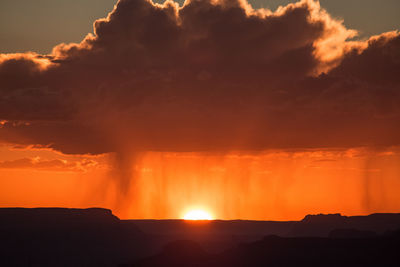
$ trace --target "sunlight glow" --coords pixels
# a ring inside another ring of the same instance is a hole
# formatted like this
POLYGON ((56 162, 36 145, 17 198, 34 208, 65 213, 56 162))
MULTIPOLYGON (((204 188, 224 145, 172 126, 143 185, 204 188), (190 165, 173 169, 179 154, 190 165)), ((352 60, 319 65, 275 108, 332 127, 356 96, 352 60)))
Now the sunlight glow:
POLYGON ((207 212, 203 210, 191 210, 184 215, 183 219, 186 220, 213 220, 212 216, 207 212))

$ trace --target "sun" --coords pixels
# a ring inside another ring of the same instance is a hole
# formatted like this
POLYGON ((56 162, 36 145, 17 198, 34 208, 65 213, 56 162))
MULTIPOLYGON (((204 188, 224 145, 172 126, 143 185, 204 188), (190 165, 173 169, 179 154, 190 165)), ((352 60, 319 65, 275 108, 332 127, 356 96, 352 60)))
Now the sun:
POLYGON ((213 220, 213 218, 210 213, 207 212, 203 210, 191 210, 185 214, 183 218, 185 220, 213 220))

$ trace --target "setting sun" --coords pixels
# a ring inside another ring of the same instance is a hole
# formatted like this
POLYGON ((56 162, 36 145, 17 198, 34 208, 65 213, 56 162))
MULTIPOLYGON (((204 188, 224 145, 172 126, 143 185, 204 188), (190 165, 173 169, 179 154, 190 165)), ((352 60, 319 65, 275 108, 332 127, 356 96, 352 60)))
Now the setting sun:
POLYGON ((212 216, 207 212, 203 210, 191 210, 184 215, 183 219, 186 220, 213 220, 212 216))

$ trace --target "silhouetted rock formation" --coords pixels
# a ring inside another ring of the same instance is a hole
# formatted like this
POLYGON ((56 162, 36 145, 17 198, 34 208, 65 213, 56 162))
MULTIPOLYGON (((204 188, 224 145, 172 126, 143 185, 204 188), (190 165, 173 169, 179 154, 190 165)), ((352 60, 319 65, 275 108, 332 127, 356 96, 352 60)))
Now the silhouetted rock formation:
POLYGON ((301 221, 293 225, 293 227, 286 236, 301 237, 328 237, 331 231, 335 229, 356 229, 362 231, 371 231, 381 235, 386 231, 390 229, 396 229, 400 227, 400 214, 373 214, 366 216, 343 216, 339 214, 320 214, 318 215, 308 215, 301 221))
POLYGON ((13 208, 0 209, 0 244, 1 266, 17 265, 22 266, 99 266, 111 265, 128 259, 133 260, 138 253, 143 256, 143 246, 138 246, 138 240, 143 238, 143 233, 134 225, 125 225, 109 210, 96 208, 86 209, 42 208, 31 209, 13 208))
POLYGON ((370 263, 376 266, 393 266, 394 256, 400 236, 400 214, 375 214, 368 216, 347 217, 339 215, 308 215, 300 222, 242 221, 217 221, 199 222, 176 220, 120 220, 109 210, 97 208, 87 209, 43 208, 30 209, 15 208, 0 208, 0 266, 115 266, 120 263, 137 266, 356 266, 366 266, 370 263), (307 235, 316 237, 289 237, 307 235), (374 233, 378 233, 376 237, 372 237, 374 233))
POLYGON ((145 233, 152 237, 154 241, 158 244, 159 250, 166 243, 176 240, 193 240, 200 244, 210 252, 215 253, 231 248, 233 246, 243 242, 250 242, 258 240, 264 236, 273 234, 282 236, 286 236, 296 222, 253 221, 242 220, 226 221, 221 220, 209 221, 195 221, 173 220, 135 220, 131 222, 134 223, 145 233))
POLYGON ((347 217, 345 216, 343 216, 339 213, 335 213, 337 214, 325 214, 311 215, 307 215, 300 221, 303 223, 340 223, 344 222, 347 217))
POLYGON ((192 266, 196 266, 196 264, 202 262, 210 256, 210 254, 206 253, 204 249, 197 243, 192 241, 186 240, 181 240, 172 242, 166 245, 160 254, 141 260, 137 261, 134 266, 142 266, 140 265, 149 266, 180 266, 183 264, 188 264, 192 266))
MULTIPOLYGON (((243 244, 219 254, 212 255, 203 253, 201 248, 197 248, 197 251, 190 251, 191 255, 197 255, 192 258, 185 256, 186 249, 182 246, 172 246, 174 251, 169 250, 158 255, 138 261, 128 266, 142 267, 159 266, 182 266, 213 267, 228 266, 232 267, 263 266, 297 267, 302 266, 339 266, 343 267, 366 266, 399 266, 398 257, 398 243, 400 239, 392 237, 384 238, 350 239, 308 238, 283 238, 275 236, 269 236, 259 241, 247 244, 243 244)), ((192 249, 196 246, 192 245, 192 249)))
POLYGON ((365 231, 354 229, 334 229, 336 230, 332 230, 329 235, 329 238, 369 238, 376 237, 377 235, 375 232, 371 231, 365 231))

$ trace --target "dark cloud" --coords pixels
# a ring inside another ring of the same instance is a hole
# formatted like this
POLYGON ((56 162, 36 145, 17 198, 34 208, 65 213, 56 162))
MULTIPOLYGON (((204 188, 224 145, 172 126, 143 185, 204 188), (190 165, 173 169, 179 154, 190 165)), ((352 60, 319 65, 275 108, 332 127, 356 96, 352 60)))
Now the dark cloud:
POLYGON ((346 29, 340 22, 333 19, 313 0, 304 0, 272 12, 268 10, 254 10, 245 1, 233 0, 206 1, 194 0, 186 2, 183 7, 168 1, 161 6, 144 0, 120 0, 108 17, 94 22, 95 35, 89 35, 79 44, 62 44, 54 48, 52 55, 41 56, 34 54, 0 55, 0 141, 18 144, 33 144, 51 147, 65 153, 94 154, 109 152, 133 153, 129 151, 201 151, 262 150, 270 148, 309 148, 400 145, 400 87, 400 37, 397 32, 387 33, 364 42, 346 41, 355 35, 354 31, 346 29))

